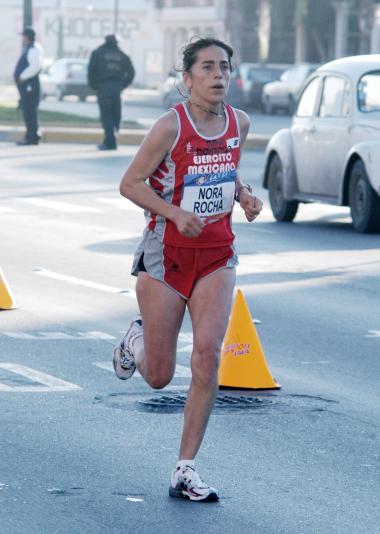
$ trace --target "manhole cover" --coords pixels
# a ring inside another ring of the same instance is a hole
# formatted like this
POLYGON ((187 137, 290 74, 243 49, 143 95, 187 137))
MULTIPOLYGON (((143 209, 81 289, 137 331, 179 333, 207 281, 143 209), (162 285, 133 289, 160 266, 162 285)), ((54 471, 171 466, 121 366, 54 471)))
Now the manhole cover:
MULTIPOLYGON (((254 409, 260 408, 272 404, 271 400, 253 397, 243 396, 219 395, 216 400, 213 410, 217 411, 222 410, 224 411, 254 409)), ((138 401, 138 407, 144 411, 160 412, 169 413, 183 410, 186 402, 186 395, 164 395, 141 400, 138 401)))
MULTIPOLYGON (((243 396, 240 391, 235 393, 219 394, 214 405, 213 414, 224 414, 234 412, 240 412, 273 415, 294 414, 298 416, 303 413, 327 412, 329 408, 340 403, 336 401, 317 396, 294 394, 280 394, 266 393, 258 395, 252 392, 245 392, 243 396)), ((112 393, 94 398, 94 403, 107 407, 130 411, 135 410, 146 412, 167 414, 183 412, 186 401, 187 395, 174 390, 175 386, 164 394, 152 396, 151 392, 141 391, 136 391, 132 393, 112 393)))

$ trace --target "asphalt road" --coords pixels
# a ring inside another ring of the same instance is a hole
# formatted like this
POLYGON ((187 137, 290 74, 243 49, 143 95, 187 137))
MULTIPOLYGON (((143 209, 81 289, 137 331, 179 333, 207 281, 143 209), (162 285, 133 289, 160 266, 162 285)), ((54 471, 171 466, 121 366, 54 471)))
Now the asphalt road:
POLYGON ((259 185, 263 154, 245 153, 241 173, 265 202, 264 212, 254 224, 247 224, 237 209, 234 219, 236 246, 240 256, 237 281, 246 298, 253 317, 262 321, 256 326, 272 373, 282 385, 282 389, 248 394, 263 401, 257 409, 215 410, 197 462, 202 477, 222 490, 220 503, 209 505, 171 500, 167 495, 170 472, 176 460, 182 421, 182 413, 153 413, 141 401, 186 393, 189 382, 189 360, 192 342, 189 319, 186 315, 178 346, 178 365, 175 378, 165 392, 153 391, 137 376, 124 384, 110 372, 112 345, 136 310, 133 278, 129 274, 131 260, 144 224, 141 212, 117 194, 118 182, 135 149, 122 146, 117 153, 98 153, 93 146, 44 144, 37 147, 17 147, 4 144, 0 145, 1 171, 0 206, 0 263, 19 307, 14 311, 0 311, 0 534, 66 534, 171 533, 190 530, 210 533, 275 534, 377 534, 379 523, 379 357, 380 235, 356 235, 351 229, 348 209, 316 205, 303 206, 293 224, 275 224, 268 207, 266 193, 259 185))

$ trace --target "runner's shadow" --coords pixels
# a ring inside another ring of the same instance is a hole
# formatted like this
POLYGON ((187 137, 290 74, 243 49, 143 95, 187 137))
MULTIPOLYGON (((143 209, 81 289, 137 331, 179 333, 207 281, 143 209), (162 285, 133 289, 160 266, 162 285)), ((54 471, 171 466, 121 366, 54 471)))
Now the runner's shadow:
POLYGON ((129 254, 134 254, 141 240, 141 236, 133 237, 135 238, 116 240, 99 242, 88 245, 83 248, 92 252, 124 255, 129 254))

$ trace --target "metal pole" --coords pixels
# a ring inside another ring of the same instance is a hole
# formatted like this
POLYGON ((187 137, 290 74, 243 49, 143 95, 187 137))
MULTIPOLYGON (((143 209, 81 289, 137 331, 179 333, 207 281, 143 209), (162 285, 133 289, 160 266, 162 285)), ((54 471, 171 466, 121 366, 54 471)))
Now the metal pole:
POLYGON ((28 26, 32 26, 33 21, 32 12, 32 0, 24 0, 23 5, 23 25, 24 27, 28 26))
POLYGON ((58 21, 57 45, 56 58, 59 59, 63 57, 63 21, 62 4, 61 0, 57 0, 56 5, 58 21))
POLYGON ((335 9, 335 58, 344 57, 347 53, 349 22, 349 4, 347 0, 344 0, 340 2, 335 2, 333 5, 335 9))
POLYGON ((113 30, 114 34, 117 34, 118 29, 118 25, 119 7, 119 0, 114 0, 114 13, 113 30))

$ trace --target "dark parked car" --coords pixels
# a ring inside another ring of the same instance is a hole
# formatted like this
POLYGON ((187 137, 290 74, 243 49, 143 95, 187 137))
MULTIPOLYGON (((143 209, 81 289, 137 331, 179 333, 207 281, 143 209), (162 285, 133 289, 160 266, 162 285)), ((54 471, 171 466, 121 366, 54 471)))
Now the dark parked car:
POLYGON ((282 74, 288 66, 284 65, 270 64, 246 63, 242 63, 239 67, 243 83, 243 88, 247 106, 256 109, 262 109, 262 97, 263 87, 268 83, 279 79, 282 74))
MULTIPOLYGON (((184 100, 188 97, 186 88, 183 83, 182 78, 182 72, 174 71, 170 71, 167 78, 163 84, 161 93, 162 101, 165 107, 168 108, 184 100)), ((230 85, 226 100, 230 104, 235 107, 244 109, 246 107, 246 103, 243 88, 243 82, 240 73, 239 68, 235 67, 231 74, 230 85)))
POLYGON ((87 78, 88 60, 81 58, 62 58, 53 63, 46 71, 42 71, 40 76, 41 86, 41 94, 42 98, 52 95, 61 101, 65 96, 72 95, 78 96, 80 100, 84 101, 87 96, 96 94, 88 85, 87 78))

